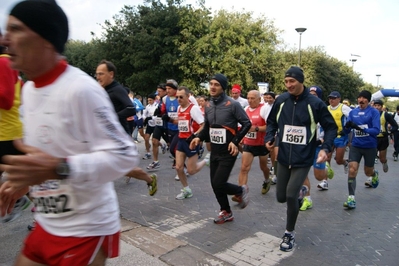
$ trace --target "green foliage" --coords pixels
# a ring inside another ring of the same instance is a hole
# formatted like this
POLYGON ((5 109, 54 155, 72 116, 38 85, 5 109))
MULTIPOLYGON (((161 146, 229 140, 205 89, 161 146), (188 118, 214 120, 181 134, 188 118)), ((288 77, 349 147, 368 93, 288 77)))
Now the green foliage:
MULTIPOLYGON (((135 7, 125 5, 120 12, 113 17, 113 21, 105 21, 103 25, 103 34, 88 43, 72 40, 68 42, 65 55, 70 63, 93 75, 99 60, 104 59, 112 61, 117 67, 117 79, 137 93, 144 95, 154 91, 157 84, 171 77, 197 93, 205 94, 206 90, 200 86, 216 73, 224 73, 229 79, 230 85, 237 83, 241 85, 244 93, 256 88, 256 82, 268 82, 270 90, 280 93, 286 90, 283 82, 285 71, 292 65, 297 65, 298 51, 294 49, 287 49, 285 44, 279 37, 281 31, 275 27, 273 22, 265 17, 254 19, 251 11, 232 12, 221 10, 213 14, 210 9, 206 8, 204 0, 199 0, 195 7, 191 5, 184 5, 182 0, 145 0, 143 4, 135 7)), ((340 92, 343 98, 347 98, 353 102, 362 88, 372 91, 376 88, 362 80, 359 73, 354 72, 346 63, 329 56, 322 47, 310 47, 302 51, 302 60, 301 65, 305 74, 305 86, 316 85, 322 87, 325 100, 330 92, 335 90, 340 92)))

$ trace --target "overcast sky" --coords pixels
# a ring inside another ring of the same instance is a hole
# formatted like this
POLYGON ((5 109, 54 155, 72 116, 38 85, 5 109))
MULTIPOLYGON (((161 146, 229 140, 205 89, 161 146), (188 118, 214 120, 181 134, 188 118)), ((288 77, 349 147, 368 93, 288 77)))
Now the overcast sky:
MULTIPOLYGON (((264 0, 219 0, 211 1, 207 0, 206 6, 211 7, 214 11, 222 8, 232 11, 253 11, 255 16, 264 16, 274 21, 276 27, 284 32, 280 37, 291 47, 299 47, 299 35, 294 28, 303 27, 308 29, 302 35, 302 49, 311 46, 323 46, 328 54, 352 65, 351 58, 357 58, 354 68, 365 81, 377 85, 377 74, 380 74, 379 85, 385 88, 392 88, 399 89, 399 48, 395 42, 399 24, 399 1, 395 0, 293 0, 278 1, 264 0), (351 57, 351 54, 361 55, 359 57, 351 57)), ((90 32, 92 31, 99 35, 101 31, 100 26, 105 20, 109 20, 122 9, 124 5, 134 5, 143 4, 143 0, 132 0, 128 1, 116 0, 57 0, 69 18, 70 30, 70 38, 89 41, 91 37, 90 32)), ((4 31, 7 15, 10 9, 19 0, 1 0, 0 13, 0 27, 4 31)), ((186 3, 195 4, 195 0, 186 0, 186 3)))

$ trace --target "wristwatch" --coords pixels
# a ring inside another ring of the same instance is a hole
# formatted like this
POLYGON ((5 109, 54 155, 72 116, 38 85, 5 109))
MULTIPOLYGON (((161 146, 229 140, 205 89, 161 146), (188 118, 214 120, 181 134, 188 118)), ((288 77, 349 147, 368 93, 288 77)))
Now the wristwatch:
POLYGON ((67 158, 62 158, 60 163, 57 165, 56 169, 56 173, 59 177, 60 181, 61 180, 67 179, 70 174, 70 169, 69 165, 67 161, 67 158))
POLYGON ((256 133, 257 132, 259 131, 259 127, 257 125, 255 128, 256 133))

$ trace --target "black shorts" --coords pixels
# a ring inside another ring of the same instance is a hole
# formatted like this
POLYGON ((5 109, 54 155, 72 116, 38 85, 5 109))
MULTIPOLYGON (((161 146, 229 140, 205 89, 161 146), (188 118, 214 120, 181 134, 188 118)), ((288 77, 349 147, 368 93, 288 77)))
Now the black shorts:
POLYGON ((244 145, 243 146, 243 152, 247 152, 251 153, 254 157, 259 156, 264 156, 268 154, 269 152, 265 146, 265 145, 256 146, 244 145))
POLYGON ((199 150, 199 146, 197 145, 195 149, 191 150, 189 147, 189 143, 187 143, 186 139, 180 139, 179 137, 177 145, 177 151, 179 151, 185 153, 188 158, 192 157, 193 156, 198 154, 199 150))
POLYGON ((387 149, 389 145, 389 141, 388 137, 377 137, 377 149, 378 151, 382 151, 387 149))
POLYGON ((5 155, 22 155, 23 153, 16 149, 14 145, 13 146, 13 141, 0 141, 0 163, 3 163, 2 158, 5 155))
POLYGON ((147 134, 151 136, 153 133, 155 129, 155 127, 152 127, 147 125, 145 132, 145 134, 147 134))
POLYGON ((354 162, 360 163, 360 162, 363 156, 364 159, 364 166, 370 167, 374 167, 374 163, 377 150, 375 149, 377 148, 360 148, 351 146, 350 148, 349 155, 349 159, 348 157, 349 162, 356 161, 354 162))
POLYGON ((169 143, 169 139, 167 133, 167 128, 165 128, 162 126, 155 126, 153 134, 153 138, 158 139, 156 140, 161 140, 161 138, 165 138, 163 139, 168 143, 169 143))

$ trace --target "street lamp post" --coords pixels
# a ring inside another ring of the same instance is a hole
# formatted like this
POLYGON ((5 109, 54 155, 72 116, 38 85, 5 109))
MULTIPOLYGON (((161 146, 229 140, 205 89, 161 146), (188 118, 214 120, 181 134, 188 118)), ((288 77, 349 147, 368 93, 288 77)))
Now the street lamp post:
POLYGON ((349 61, 353 62, 352 63, 352 70, 354 67, 354 63, 358 60, 356 59, 350 59, 349 61))
POLYGON ((300 68, 301 60, 301 37, 302 33, 306 31, 308 29, 306 28, 296 28, 295 30, 298 32, 300 37, 299 38, 299 54, 298 65, 300 68))
POLYGON ((382 75, 380 74, 376 74, 377 80, 377 89, 379 86, 379 77, 382 75))

